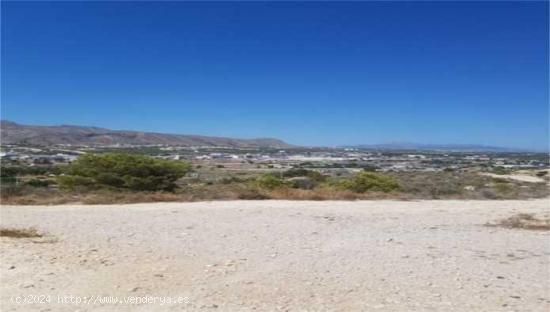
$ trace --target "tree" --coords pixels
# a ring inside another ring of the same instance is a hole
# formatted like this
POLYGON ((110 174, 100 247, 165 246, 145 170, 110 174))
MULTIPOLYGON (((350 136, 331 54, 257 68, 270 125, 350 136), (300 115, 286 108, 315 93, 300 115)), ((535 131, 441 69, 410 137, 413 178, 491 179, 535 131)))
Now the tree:
POLYGON ((392 177, 374 173, 370 172, 361 172, 349 180, 345 180, 341 182, 341 186, 346 189, 359 193, 364 193, 368 191, 389 192, 399 190, 400 186, 398 182, 392 177))
POLYGON ((140 191, 156 191, 161 190, 168 191, 172 191, 176 188, 175 181, 183 176, 189 171, 191 167, 188 163, 156 159, 150 157, 139 155, 112 153, 107 154, 88 154, 81 156, 74 162, 66 167, 64 171, 65 175, 59 177, 58 181, 61 187, 66 189, 85 188, 111 188, 126 189, 140 191))

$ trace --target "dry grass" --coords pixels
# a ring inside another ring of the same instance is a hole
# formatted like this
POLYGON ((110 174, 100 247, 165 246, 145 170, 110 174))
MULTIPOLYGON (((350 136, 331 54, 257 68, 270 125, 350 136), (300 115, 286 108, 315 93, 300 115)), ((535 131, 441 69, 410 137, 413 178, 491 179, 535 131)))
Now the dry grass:
POLYGON ((53 190, 49 192, 29 192, 24 194, 12 196, 2 196, 1 200, 1 204, 6 205, 54 205, 74 203, 91 204, 114 204, 150 202, 192 201, 191 196, 184 194, 178 194, 162 192, 127 192, 105 191, 94 191, 83 193, 62 192, 53 190))
POLYGON ((25 185, 21 186, 8 186, 2 185, 0 189, 0 194, 1 204, 24 205, 34 205, 38 204, 47 205, 63 204, 67 203, 76 202, 74 194, 64 193, 54 189, 44 187, 36 188, 25 185))
POLYGON ((99 193, 87 194, 80 200, 84 204, 115 204, 136 203, 159 202, 191 201, 191 198, 187 196, 170 193, 156 192, 103 192, 99 193))
POLYGON ((78 198, 68 195, 62 194, 57 195, 38 196, 34 195, 22 195, 18 196, 6 197, 2 198, 1 204, 6 205, 56 205, 79 202, 78 198))
POLYGON ((308 190, 289 188, 281 188, 267 192, 268 196, 273 199, 294 200, 355 200, 378 199, 395 199, 404 200, 408 199, 406 194, 395 192, 388 193, 378 192, 357 193, 352 191, 333 189, 335 188, 317 188, 312 190, 308 190))
POLYGON ((536 218, 534 214, 520 213, 505 219, 500 220, 495 223, 487 223, 486 226, 495 226, 509 228, 517 229, 540 230, 550 230, 550 217, 547 216, 541 219, 536 218))
POLYGON ((32 228, 19 229, 13 228, 0 228, 0 237, 19 238, 41 238, 43 235, 39 233, 36 229, 32 228))

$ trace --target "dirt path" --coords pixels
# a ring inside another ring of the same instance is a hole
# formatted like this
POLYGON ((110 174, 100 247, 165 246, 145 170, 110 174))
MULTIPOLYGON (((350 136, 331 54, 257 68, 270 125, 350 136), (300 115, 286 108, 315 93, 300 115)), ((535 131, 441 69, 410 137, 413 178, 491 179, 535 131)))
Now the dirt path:
POLYGON ((243 201, 200 203, 175 203, 97 206, 2 206, 1 210, 1 227, 33 227, 48 233, 47 237, 35 239, 1 238, 1 311, 192 311, 196 310, 243 311, 548 311, 550 307, 550 232, 505 229, 481 226, 487 222, 521 212, 549 214, 550 206, 548 199, 525 201, 427 201, 413 202, 379 201, 337 202, 243 201), (92 302, 88 304, 58 303, 61 295, 88 300, 93 296, 111 296, 121 300, 136 297, 182 297, 186 303, 170 304, 117 304, 92 302), (12 300, 30 295, 42 295, 53 303, 19 304, 12 300))

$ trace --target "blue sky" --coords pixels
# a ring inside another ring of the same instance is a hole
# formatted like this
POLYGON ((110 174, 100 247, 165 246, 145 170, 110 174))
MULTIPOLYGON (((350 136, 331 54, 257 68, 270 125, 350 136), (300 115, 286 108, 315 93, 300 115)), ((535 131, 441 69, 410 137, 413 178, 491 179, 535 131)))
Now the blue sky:
POLYGON ((92 125, 110 128, 237 137, 276 137, 295 144, 325 146, 394 142, 478 144, 547 149, 549 139, 548 2, 217 2, 6 2, 2 1, 2 55, 1 108, 2 118, 22 123, 47 125, 62 124, 92 125))

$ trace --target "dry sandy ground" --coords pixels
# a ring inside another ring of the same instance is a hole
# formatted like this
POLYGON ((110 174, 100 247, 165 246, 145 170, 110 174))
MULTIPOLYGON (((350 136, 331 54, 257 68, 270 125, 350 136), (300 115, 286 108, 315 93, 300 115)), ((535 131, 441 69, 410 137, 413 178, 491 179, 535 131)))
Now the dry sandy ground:
POLYGON ((549 199, 524 201, 425 201, 413 202, 379 201, 335 202, 250 201, 80 206, 2 206, 1 211, 1 227, 35 227, 50 236, 39 239, 1 238, 1 311, 10 311, 258 311, 550 311, 550 232, 519 230, 482 226, 485 222, 507 217, 518 212, 549 214, 549 199), (183 296, 188 303, 176 304, 82 304, 58 303, 58 295, 87 297, 94 296, 117 296, 122 299, 128 296, 183 296), (14 301, 30 295, 50 296, 51 304, 19 304, 14 301))
POLYGON ((502 175, 490 173, 481 173, 479 174, 495 178, 506 179, 517 180, 515 181, 534 183, 541 183, 546 182, 543 178, 531 175, 525 174, 516 174, 502 175))

